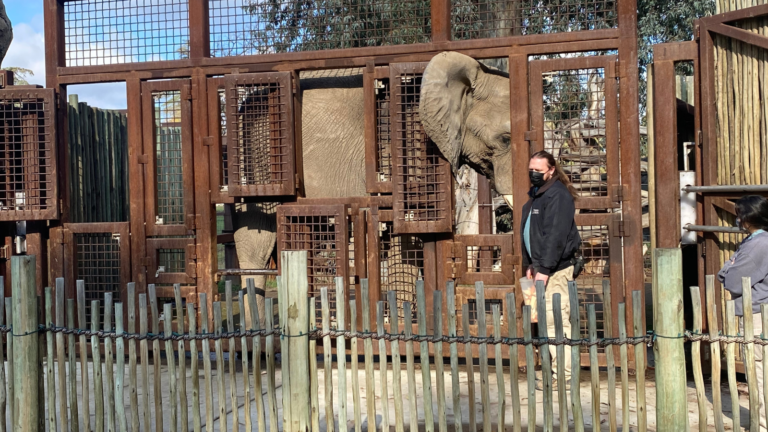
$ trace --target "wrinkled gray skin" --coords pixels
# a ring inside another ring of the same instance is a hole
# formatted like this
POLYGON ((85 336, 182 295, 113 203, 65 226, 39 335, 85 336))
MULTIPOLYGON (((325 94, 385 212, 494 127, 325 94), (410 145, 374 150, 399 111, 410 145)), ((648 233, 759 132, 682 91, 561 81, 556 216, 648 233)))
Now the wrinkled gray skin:
POLYGON ((12 41, 13 37, 12 25, 10 20, 6 13, 5 7, 3 2, 4 1, 0 0, 0 64, 5 56, 12 41))
MULTIPOLYGON (((442 53, 435 57, 426 69, 422 83, 420 115, 425 129, 452 165, 455 172, 465 162, 491 179, 499 193, 511 196, 511 155, 509 147, 509 91, 508 78, 498 73, 492 72, 469 57, 455 53, 442 53)), ((302 106, 303 110, 302 127, 305 192, 308 198, 344 197, 365 196, 363 76, 359 70, 350 75, 350 71, 321 71, 301 74, 302 106)), ((236 249, 241 268, 264 268, 275 245, 276 235, 275 205, 239 204, 236 209, 234 220, 236 249)), ((264 278, 256 278, 256 287, 264 289, 264 278)))

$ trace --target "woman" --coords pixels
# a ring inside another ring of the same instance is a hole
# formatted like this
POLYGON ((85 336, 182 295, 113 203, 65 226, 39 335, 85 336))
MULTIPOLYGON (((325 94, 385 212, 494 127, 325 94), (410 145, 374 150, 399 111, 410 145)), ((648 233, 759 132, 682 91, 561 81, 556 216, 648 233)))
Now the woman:
MULTIPOLYGON (((768 199, 760 196, 746 196, 736 201, 736 224, 743 230, 749 234, 742 242, 738 249, 725 264, 718 274, 718 279, 731 294, 735 304, 735 312, 737 316, 743 316, 744 307, 751 307, 753 312, 754 334, 758 335, 762 334, 762 319, 760 313, 760 305, 768 303, 768 234, 764 231, 768 229, 768 199), (752 305, 743 305, 742 277, 751 277, 751 283, 752 305)), ((757 373, 758 389, 763 389, 763 362, 762 349, 755 349, 755 361, 757 373)), ((760 415, 760 431, 766 431, 766 415, 760 415)), ((765 398, 760 397, 760 411, 765 413, 765 398)))
MULTIPOLYGON (((535 282, 540 281, 545 282, 546 320, 548 335, 553 338, 555 334, 554 317, 552 307, 552 296, 556 293, 560 293, 563 322, 563 331, 570 337, 571 328, 569 317, 570 311, 568 289, 568 282, 573 280, 574 272, 575 255, 580 246, 581 240, 575 222, 575 201, 578 196, 575 189, 552 155, 544 150, 534 154, 529 161, 529 176, 532 187, 529 193, 529 200, 523 208, 522 236, 523 242, 523 264, 527 269, 527 277, 535 282)), ((570 382, 571 371, 570 352, 563 360, 566 382, 570 382)), ((556 371, 556 348, 550 345, 550 353, 553 360, 553 371, 556 371)))

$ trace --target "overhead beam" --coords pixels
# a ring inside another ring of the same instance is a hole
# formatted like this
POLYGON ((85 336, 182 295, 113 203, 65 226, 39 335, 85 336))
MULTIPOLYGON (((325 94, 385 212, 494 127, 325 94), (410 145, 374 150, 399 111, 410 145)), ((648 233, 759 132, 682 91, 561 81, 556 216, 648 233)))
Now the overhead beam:
POLYGON ((768 15, 768 4, 756 6, 737 10, 707 17, 701 18, 700 22, 708 27, 715 24, 724 23, 760 17, 763 16, 768 15))

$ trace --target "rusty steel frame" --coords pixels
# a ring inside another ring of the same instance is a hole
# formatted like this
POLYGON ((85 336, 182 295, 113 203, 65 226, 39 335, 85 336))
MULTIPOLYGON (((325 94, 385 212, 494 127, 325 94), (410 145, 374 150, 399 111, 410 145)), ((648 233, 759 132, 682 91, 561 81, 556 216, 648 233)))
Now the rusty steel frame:
MULTIPOLYGON (((146 292, 149 242, 155 228, 143 220, 151 209, 144 197, 151 187, 144 180, 148 167, 137 160, 148 144, 140 119, 146 108, 142 106, 142 88, 149 80, 188 79, 191 103, 191 144, 195 169, 190 170, 194 194, 189 214, 194 220, 197 292, 216 293, 216 232, 214 203, 233 203, 234 199, 219 190, 220 166, 220 146, 212 145, 211 137, 219 136, 219 113, 211 113, 218 87, 225 84, 221 75, 289 71, 298 85, 298 71, 337 68, 364 67, 367 87, 380 72, 388 77, 391 63, 426 62, 441 51, 457 51, 476 58, 509 57, 509 74, 518 78, 510 81, 510 93, 517 96, 511 102, 512 151, 521 156, 513 162, 514 200, 514 229, 518 231, 527 190, 527 161, 530 149, 524 133, 530 129, 528 55, 616 50, 618 55, 617 75, 622 79, 618 91, 621 102, 620 123, 620 168, 624 197, 620 224, 606 224, 621 229, 619 255, 611 257, 612 265, 621 267, 625 276, 621 292, 614 291, 615 302, 627 302, 627 319, 632 320, 632 290, 644 288, 642 266, 629 264, 642 261, 638 101, 637 90, 636 0, 620 0, 617 6, 617 27, 607 29, 455 41, 451 40, 450 0, 432 0, 432 43, 213 58, 209 48, 208 1, 190 0, 188 10, 190 31, 189 58, 170 61, 65 67, 64 24, 64 0, 45 0, 46 83, 63 105, 69 84, 126 82, 129 148, 129 174, 134 181, 129 189, 131 218, 130 223, 132 280, 137 283, 137 293, 146 292)), ((344 204, 358 207, 358 221, 364 220, 368 259, 360 260, 358 274, 375 279, 376 267, 371 265, 378 243, 373 238, 379 217, 394 205, 392 195, 329 199, 303 199, 301 135, 301 94, 295 91, 293 105, 297 196, 283 206, 344 204)), ((427 292, 437 289, 446 265, 443 243, 452 241, 452 235, 423 235, 427 292)), ((58 146, 63 149, 67 143, 66 110, 58 110, 58 146)), ((59 184, 67 184, 68 152, 57 152, 59 184)), ((481 234, 491 234, 492 208, 481 207, 481 234)), ((61 222, 67 222, 69 202, 66 188, 59 188, 61 222)), ((478 196, 481 204, 490 204, 490 186, 481 179, 478 196)), ((373 194, 390 193, 393 188, 391 184, 367 185, 373 194)), ((599 225, 606 221, 591 215, 582 215, 580 223, 599 225)), ((514 242, 512 256, 520 256, 520 243, 514 242)), ((520 307, 523 299, 518 287, 516 297, 520 307)), ((377 291, 370 287, 374 305, 377 291)), ((432 296, 427 294, 427 302, 431 308, 432 296)), ((366 134, 370 134, 370 125, 366 122, 366 134)), ((366 151, 366 166, 371 161, 366 151)))

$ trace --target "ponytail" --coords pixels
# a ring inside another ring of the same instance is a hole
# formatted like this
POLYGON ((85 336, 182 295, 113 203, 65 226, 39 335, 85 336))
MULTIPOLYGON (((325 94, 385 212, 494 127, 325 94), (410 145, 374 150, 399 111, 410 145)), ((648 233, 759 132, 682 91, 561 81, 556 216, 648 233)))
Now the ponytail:
POLYGON ((550 168, 554 167, 555 171, 554 175, 568 190, 575 202, 579 197, 578 192, 566 174, 551 153, 542 150, 532 155, 531 159, 537 158, 538 159, 545 159, 550 168))

